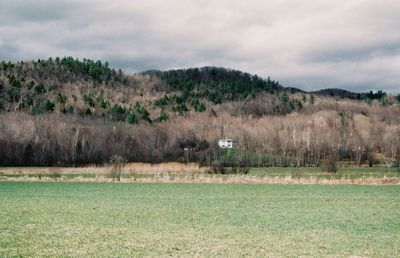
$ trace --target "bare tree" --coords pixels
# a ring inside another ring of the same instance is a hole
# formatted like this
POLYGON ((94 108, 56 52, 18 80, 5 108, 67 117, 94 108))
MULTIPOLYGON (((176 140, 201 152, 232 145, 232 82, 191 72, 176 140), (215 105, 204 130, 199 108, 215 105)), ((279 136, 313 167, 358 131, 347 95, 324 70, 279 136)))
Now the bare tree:
POLYGON ((384 156, 384 161, 387 168, 391 168, 395 162, 397 156, 398 146, 400 142, 400 131, 397 127, 391 126, 384 132, 383 139, 382 144, 383 144, 382 148, 384 156))

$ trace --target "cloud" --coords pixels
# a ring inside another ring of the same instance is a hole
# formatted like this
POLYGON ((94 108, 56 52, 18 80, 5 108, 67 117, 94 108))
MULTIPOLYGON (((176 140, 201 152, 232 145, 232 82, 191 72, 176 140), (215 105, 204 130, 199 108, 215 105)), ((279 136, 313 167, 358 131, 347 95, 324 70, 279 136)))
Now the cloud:
POLYGON ((69 55, 76 57, 107 60, 111 65, 132 72, 154 69, 168 69, 211 65, 227 67, 274 78, 284 85, 311 90, 329 87, 341 87, 349 90, 362 91, 381 89, 393 92, 400 92, 400 35, 397 31, 400 25, 400 2, 393 0, 350 0, 342 3, 331 0, 322 1, 274 0, 267 1, 255 0, 244 1, 232 0, 198 0, 194 1, 164 0, 131 1, 127 0, 106 1, 46 0, 3 0, 0 4, 0 58, 6 60, 24 60, 69 55))
POLYGON ((12 24, 16 25, 21 23, 32 22, 45 22, 64 19, 73 18, 73 11, 79 9, 77 3, 74 5, 73 1, 56 1, 38 0, 34 1, 14 0, 2 0, 1 5, 2 24, 12 24))

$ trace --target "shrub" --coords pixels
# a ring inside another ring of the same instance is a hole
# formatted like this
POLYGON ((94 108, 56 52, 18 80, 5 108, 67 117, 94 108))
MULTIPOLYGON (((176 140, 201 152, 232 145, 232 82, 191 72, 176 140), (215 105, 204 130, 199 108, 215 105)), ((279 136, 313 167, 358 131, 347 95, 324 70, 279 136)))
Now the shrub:
POLYGON ((187 112, 188 110, 187 106, 185 106, 187 105, 183 103, 181 104, 180 104, 173 106, 172 110, 177 113, 181 113, 180 114, 184 112, 187 112))
POLYGON ((237 165, 238 166, 234 166, 230 168, 227 172, 227 174, 239 174, 246 175, 250 172, 250 168, 245 166, 237 165))
POLYGON ((126 164, 126 160, 120 155, 114 155, 110 157, 109 162, 110 163, 112 167, 110 173, 110 174, 113 179, 114 182, 116 178, 117 181, 120 181, 121 177, 122 169, 126 164))
POLYGON ((133 113, 131 113, 129 114, 127 120, 128 118, 128 123, 131 124, 137 124, 137 118, 135 114, 133 113))
POLYGON ((34 92, 38 94, 42 94, 46 92, 45 87, 43 84, 39 84, 35 85, 33 89, 34 89, 34 92))
POLYGON ((280 114, 281 112, 281 110, 279 106, 275 106, 273 110, 273 113, 276 114, 280 114))
POLYGON ((163 113, 159 114, 161 115, 155 120, 158 122, 160 122, 165 121, 169 118, 167 114, 163 113))
POLYGON ((315 96, 314 95, 310 95, 309 99, 309 103, 312 104, 316 103, 315 102, 315 96))
POLYGON ((32 115, 39 115, 43 114, 43 111, 41 107, 36 105, 36 107, 35 105, 32 109, 32 115))
POLYGON ((47 111, 52 112, 54 110, 55 104, 52 102, 48 100, 47 99, 44 103, 44 109, 47 111))
POLYGON ((279 96, 281 102, 284 104, 288 103, 289 99, 289 96, 286 92, 279 96))
POLYGON ((63 105, 65 105, 67 101, 67 96, 63 95, 60 93, 58 93, 56 98, 57 102, 63 105))
POLYGON ((250 172, 250 168, 248 167, 239 167, 238 172, 240 174, 242 174, 246 175, 250 172))
POLYGON ((60 179, 62 175, 61 176, 61 172, 59 168, 53 168, 51 169, 50 170, 50 177, 54 179, 54 180, 58 180, 60 179))
POLYGON ((113 112, 113 113, 116 119, 116 120, 121 121, 125 121, 126 117, 126 109, 123 107, 116 104, 112 107, 111 111, 113 112))
POLYGON ((21 96, 20 97, 21 93, 21 89, 16 87, 12 87, 7 90, 7 93, 11 102, 18 102, 21 96))
POLYGON ((222 164, 219 164, 211 166, 211 169, 207 172, 210 174, 226 174, 226 170, 224 166, 222 164))
POLYGON ((27 85, 27 87, 30 91, 35 85, 35 82, 34 81, 30 81, 27 85))
POLYGON ((108 108, 110 104, 109 103, 109 102, 103 99, 101 99, 100 102, 100 107, 104 109, 108 108))
POLYGON ((303 108, 303 106, 300 100, 296 99, 292 99, 291 101, 290 99, 288 105, 291 110, 295 110, 297 109, 299 110, 303 108))
POLYGON ((372 106, 372 99, 371 99, 367 97, 364 98, 365 103, 369 106, 372 106))
POLYGON ((209 174, 237 174, 246 175, 250 172, 250 168, 249 167, 239 166, 233 166, 229 168, 224 167, 222 164, 218 164, 211 167, 210 171, 209 169, 209 174))
POLYGON ((195 104, 195 111, 198 112, 202 112, 206 110, 206 108, 204 104, 200 102, 200 104, 199 102, 196 106, 195 104))
POLYGON ((337 164, 337 159, 335 155, 331 155, 326 158, 326 159, 322 164, 322 171, 330 173, 337 173, 338 169, 337 164))
POLYGON ((112 107, 112 111, 117 114, 125 114, 126 110, 125 108, 116 104, 112 107))
POLYGON ((142 119, 150 123, 152 122, 149 116, 150 116, 150 113, 142 106, 141 105, 139 102, 136 102, 135 107, 136 111, 141 115, 142 119))
POLYGON ((34 102, 31 96, 30 95, 26 95, 28 96, 23 97, 21 101, 21 107, 23 108, 32 106, 34 102))
POLYGON ((83 95, 83 99, 84 103, 90 106, 91 107, 95 107, 95 102, 92 96, 90 95, 83 95))
POLYGON ((375 152, 370 151, 370 152, 367 153, 367 158, 369 166, 369 167, 373 167, 375 165, 380 163, 379 158, 379 154, 378 154, 375 152))
POLYGON ((170 100, 168 96, 166 94, 165 96, 161 98, 156 100, 154 104, 155 104, 155 106, 159 107, 163 107, 167 105, 168 105, 168 104, 170 100))
POLYGON ((74 113, 74 108, 72 106, 68 106, 66 109, 67 114, 68 113, 72 113, 70 114, 74 113))

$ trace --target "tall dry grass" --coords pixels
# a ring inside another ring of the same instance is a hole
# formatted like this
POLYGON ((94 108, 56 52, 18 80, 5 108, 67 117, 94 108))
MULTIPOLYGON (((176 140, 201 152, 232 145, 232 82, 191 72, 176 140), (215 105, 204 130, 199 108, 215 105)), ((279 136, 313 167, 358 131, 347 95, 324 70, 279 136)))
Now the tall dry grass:
MULTIPOLYGON (((197 163, 187 163, 171 162, 151 164, 152 163, 142 163, 128 163, 122 170, 122 174, 200 174, 208 172, 209 168, 201 166, 197 163)), ((59 174, 92 174, 105 175, 110 173, 111 167, 109 166, 86 166, 84 167, 42 167, 44 168, 36 167, 6 167, 0 168, 0 174, 7 175, 17 175, 15 174, 23 175, 36 174, 51 175, 55 173, 55 171, 59 174)))
POLYGON ((128 173, 145 174, 184 174, 203 173, 207 172, 210 168, 201 166, 197 163, 191 163, 169 162, 165 163, 158 163, 154 164, 148 163, 128 163, 124 169, 124 173, 130 172, 128 173))
MULTIPOLYGON (((63 177, 56 181, 69 182, 77 182, 100 183, 104 182, 125 183, 206 183, 229 184, 268 184, 291 185, 400 185, 400 178, 368 178, 346 179, 319 179, 315 178, 269 177, 261 177, 238 175, 234 175, 227 177, 208 176, 204 175, 192 176, 187 175, 182 177, 172 177, 165 173, 163 176, 132 178, 121 178, 121 181, 116 182, 106 176, 98 176, 94 178, 90 178, 78 177, 70 179, 63 177)), ((29 176, 17 177, 10 177, 0 176, 0 181, 31 182, 37 182, 41 181, 48 182, 54 182, 56 179, 49 177, 33 177, 29 176)))

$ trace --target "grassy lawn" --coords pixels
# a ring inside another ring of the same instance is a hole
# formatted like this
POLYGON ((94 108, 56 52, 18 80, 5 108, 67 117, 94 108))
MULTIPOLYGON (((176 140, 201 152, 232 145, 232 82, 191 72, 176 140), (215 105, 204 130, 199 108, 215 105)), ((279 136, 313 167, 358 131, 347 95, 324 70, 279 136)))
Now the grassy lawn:
POLYGON ((382 257, 400 257, 400 186, 365 186, 281 185, 177 184, 129 184, 107 183, 39 183, 1 182, 0 187, 0 256, 93 256, 97 257, 158 256, 268 256, 272 257, 283 256, 324 256, 347 257, 353 256, 382 257))

